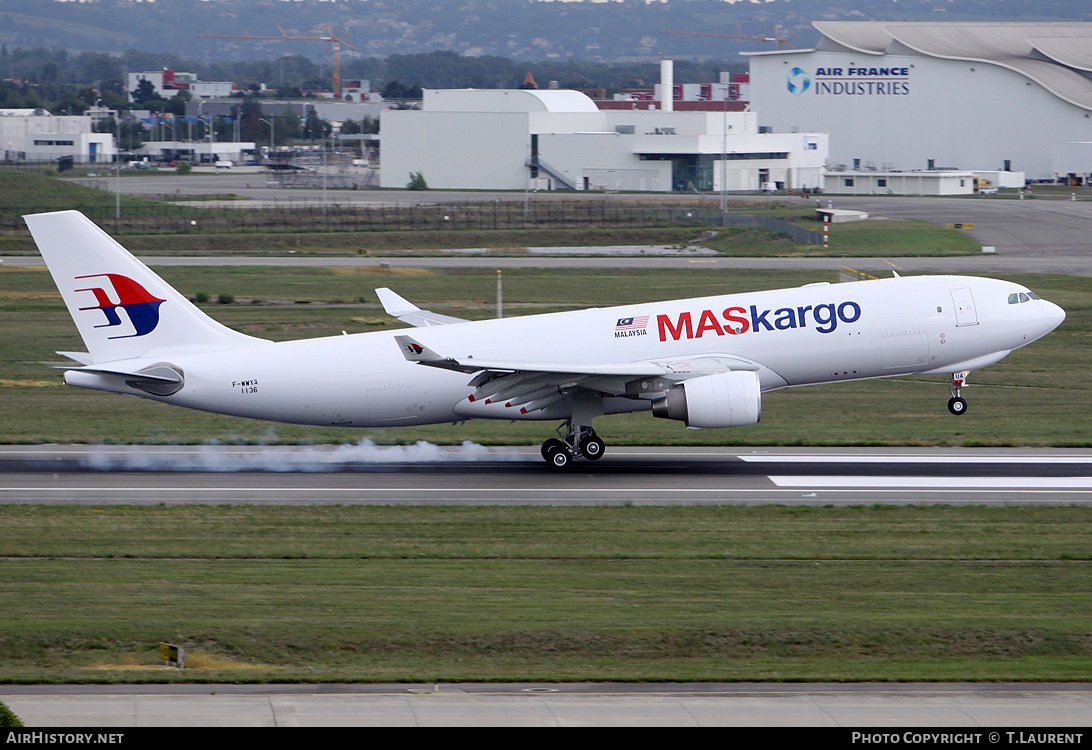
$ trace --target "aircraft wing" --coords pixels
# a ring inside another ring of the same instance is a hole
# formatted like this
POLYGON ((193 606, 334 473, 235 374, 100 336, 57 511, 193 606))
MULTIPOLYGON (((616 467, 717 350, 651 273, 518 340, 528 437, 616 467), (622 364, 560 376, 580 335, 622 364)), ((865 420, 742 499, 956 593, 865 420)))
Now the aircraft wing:
POLYGON ((463 319, 444 315, 421 309, 388 288, 380 288, 375 290, 387 314, 415 327, 425 327, 465 322, 463 319))
POLYGON ((509 407, 519 407, 523 414, 547 407, 582 390, 609 396, 622 396, 652 398, 683 380, 709 374, 734 370, 758 371, 761 367, 756 363, 729 355, 707 355, 684 359, 619 363, 555 363, 536 361, 510 361, 445 357, 407 335, 399 335, 394 337, 406 359, 415 363, 474 375, 467 384, 475 389, 468 399, 472 402, 503 403, 509 407))

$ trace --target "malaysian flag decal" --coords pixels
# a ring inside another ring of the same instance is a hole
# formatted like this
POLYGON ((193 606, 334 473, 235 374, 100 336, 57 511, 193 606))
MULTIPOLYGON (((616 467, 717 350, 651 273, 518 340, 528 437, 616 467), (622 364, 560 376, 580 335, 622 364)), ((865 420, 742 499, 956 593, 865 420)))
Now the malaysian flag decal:
POLYGON ((618 319, 615 328, 615 336, 620 338, 623 337, 646 335, 649 315, 630 317, 618 319))

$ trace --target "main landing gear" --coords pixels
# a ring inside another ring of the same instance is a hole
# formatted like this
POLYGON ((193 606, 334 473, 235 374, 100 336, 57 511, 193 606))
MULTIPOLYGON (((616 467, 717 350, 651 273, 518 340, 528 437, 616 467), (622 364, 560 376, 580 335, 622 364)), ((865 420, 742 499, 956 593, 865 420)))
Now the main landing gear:
POLYGON ((557 470, 564 470, 570 468, 577 457, 581 457, 591 460, 597 460, 602 457, 605 451, 605 444, 596 434, 592 426, 575 425, 570 421, 565 423, 566 433, 563 439, 552 438, 545 441, 540 448, 543 457, 551 467, 557 470))
POLYGON ((965 385, 969 371, 963 371, 952 374, 952 385, 951 390, 952 398, 948 401, 947 408, 954 415, 960 416, 967 412, 967 403, 965 399, 960 396, 961 388, 965 385))

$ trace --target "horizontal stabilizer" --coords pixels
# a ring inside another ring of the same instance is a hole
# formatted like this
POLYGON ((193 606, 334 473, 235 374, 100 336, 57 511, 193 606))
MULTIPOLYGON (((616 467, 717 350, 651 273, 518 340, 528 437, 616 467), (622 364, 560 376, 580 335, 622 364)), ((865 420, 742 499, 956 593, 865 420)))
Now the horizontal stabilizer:
POLYGON ((90 366, 78 368, 67 368, 66 383, 77 384, 81 374, 96 376, 104 376, 108 380, 120 381, 129 387, 155 395, 164 396, 171 395, 181 390, 185 382, 181 368, 165 363, 160 363, 133 370, 129 370, 121 367, 99 366, 90 366))
POLYGON ((58 351, 55 353, 73 360, 83 365, 91 365, 94 361, 89 353, 77 352, 58 351))
POLYGON ((89 372, 120 376, 163 383, 177 383, 182 382, 181 376, 174 368, 165 367, 151 368, 133 372, 113 368, 89 366, 78 368, 65 368, 83 372, 89 372))

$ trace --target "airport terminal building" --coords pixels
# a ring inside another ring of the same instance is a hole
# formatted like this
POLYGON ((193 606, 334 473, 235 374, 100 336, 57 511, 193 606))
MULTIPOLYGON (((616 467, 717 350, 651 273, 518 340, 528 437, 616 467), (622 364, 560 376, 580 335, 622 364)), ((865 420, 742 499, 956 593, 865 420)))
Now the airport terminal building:
POLYGON ((413 173, 422 173, 429 187, 449 189, 683 191, 758 190, 768 185, 772 189, 814 189, 821 186, 822 171, 827 158, 827 136, 823 133, 760 133, 754 112, 643 110, 602 110, 583 93, 571 90, 462 90, 425 90, 422 110, 386 110, 381 117, 382 156, 381 187, 404 188, 413 173))
POLYGON ((1092 172, 1092 23, 1015 23, 815 22, 823 37, 814 49, 750 53, 751 107, 758 115, 758 124, 775 132, 829 132, 831 166, 836 169, 891 170, 960 169, 1024 172, 1030 181, 1068 177, 1076 184, 1086 184, 1092 172))

